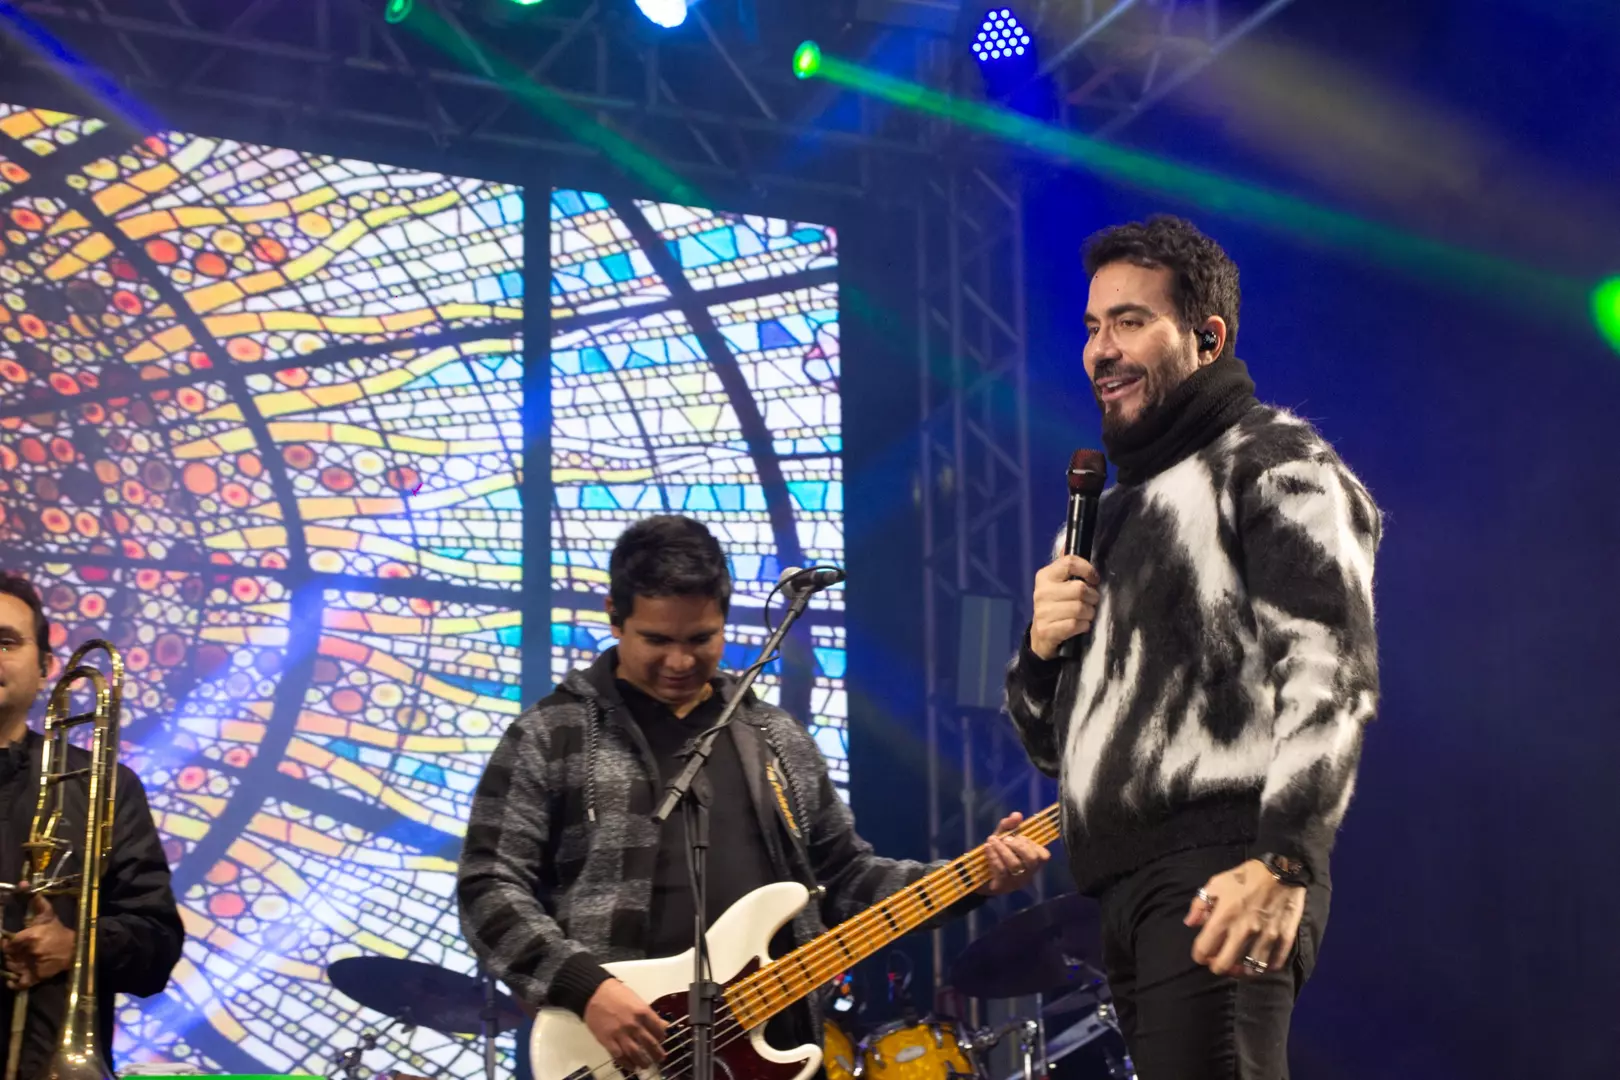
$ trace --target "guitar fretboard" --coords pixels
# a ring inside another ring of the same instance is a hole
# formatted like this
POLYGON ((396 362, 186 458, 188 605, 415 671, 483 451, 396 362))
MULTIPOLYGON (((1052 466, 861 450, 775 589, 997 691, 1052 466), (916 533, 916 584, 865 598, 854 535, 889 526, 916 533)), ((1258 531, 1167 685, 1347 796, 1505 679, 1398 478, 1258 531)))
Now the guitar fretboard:
MULTIPOLYGON (((724 995, 732 1015, 745 1029, 755 1027, 895 939, 911 931, 987 883, 991 873, 983 845, 963 855, 842 924, 729 986, 724 995)), ((1055 804, 1022 822, 1015 833, 1045 847, 1059 836, 1059 806, 1055 804)))

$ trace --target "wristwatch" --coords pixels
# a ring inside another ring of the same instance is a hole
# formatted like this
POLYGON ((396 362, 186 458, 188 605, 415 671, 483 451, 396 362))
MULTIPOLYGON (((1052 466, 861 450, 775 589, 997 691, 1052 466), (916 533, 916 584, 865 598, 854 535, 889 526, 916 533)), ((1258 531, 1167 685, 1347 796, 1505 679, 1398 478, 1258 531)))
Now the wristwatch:
POLYGON ((1264 853, 1257 857, 1276 880, 1286 885, 1295 886, 1308 886, 1312 880, 1308 866, 1301 860, 1273 853, 1264 853))

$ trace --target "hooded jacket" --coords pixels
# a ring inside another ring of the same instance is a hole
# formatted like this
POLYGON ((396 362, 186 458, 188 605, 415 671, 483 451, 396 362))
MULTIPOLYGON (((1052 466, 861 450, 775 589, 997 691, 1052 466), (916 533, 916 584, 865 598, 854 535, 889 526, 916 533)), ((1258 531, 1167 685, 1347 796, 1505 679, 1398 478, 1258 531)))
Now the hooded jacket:
MULTIPOLYGON (((559 1006, 580 1013, 607 974, 602 964, 645 958, 659 829, 651 818, 663 791, 653 753, 615 688, 616 650, 608 650, 589 668, 573 671, 554 693, 523 713, 502 737, 476 790, 458 874, 458 899, 465 936, 488 969, 530 1007, 559 1006)), ((921 862, 880 858, 856 832, 853 816, 829 780, 825 760, 808 731, 789 714, 748 695, 725 736, 735 739, 752 803, 735 811, 757 814, 778 876, 824 890, 789 924, 794 947, 914 882, 934 868, 921 862)), ((737 687, 736 677, 723 673, 719 690, 729 700, 737 687)), ((821 1032, 820 1004, 811 1002, 815 1033, 821 1032)))

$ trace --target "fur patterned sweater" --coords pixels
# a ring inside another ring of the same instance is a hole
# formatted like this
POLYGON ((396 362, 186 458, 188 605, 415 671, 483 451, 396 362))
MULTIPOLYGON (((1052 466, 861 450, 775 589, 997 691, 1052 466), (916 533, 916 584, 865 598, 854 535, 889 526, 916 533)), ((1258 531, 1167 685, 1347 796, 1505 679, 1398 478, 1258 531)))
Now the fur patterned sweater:
POLYGON ((1093 561, 1101 575, 1101 602, 1092 628, 1073 661, 1042 661, 1024 644, 1008 671, 1007 708, 1034 764, 1060 780, 1071 866, 1082 890, 1093 893, 1159 857, 1199 846, 1231 843, 1304 860, 1317 878, 1326 882, 1328 854, 1351 797, 1365 728, 1377 709, 1378 679, 1372 575, 1382 522, 1374 500, 1308 422, 1258 402, 1207 446, 1141 483, 1116 485, 1102 497, 1093 561))

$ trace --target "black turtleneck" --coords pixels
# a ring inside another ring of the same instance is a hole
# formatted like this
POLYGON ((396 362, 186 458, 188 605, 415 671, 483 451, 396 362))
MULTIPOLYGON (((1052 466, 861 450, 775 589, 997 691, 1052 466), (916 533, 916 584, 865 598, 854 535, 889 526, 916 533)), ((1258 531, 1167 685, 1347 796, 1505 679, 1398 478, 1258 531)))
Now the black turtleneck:
POLYGON ((1234 356, 1221 358, 1196 371, 1123 431, 1103 436, 1108 457, 1115 467, 1119 483, 1130 485, 1143 483, 1205 447, 1256 404, 1255 387, 1243 362, 1234 356))

